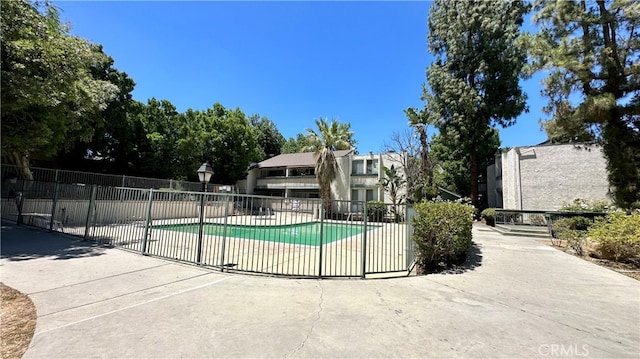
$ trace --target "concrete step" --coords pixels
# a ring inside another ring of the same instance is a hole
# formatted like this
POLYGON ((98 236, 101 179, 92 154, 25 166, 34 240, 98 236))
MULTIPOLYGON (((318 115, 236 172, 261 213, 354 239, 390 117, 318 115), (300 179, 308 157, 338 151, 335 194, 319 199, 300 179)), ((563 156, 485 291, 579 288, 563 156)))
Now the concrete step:
POLYGON ((496 224, 495 227, 500 229, 504 231, 517 232, 525 232, 529 233, 533 232, 540 233, 548 233, 548 228, 545 226, 520 225, 500 224, 496 224))
POLYGON ((515 225, 507 225, 495 224, 494 230, 504 235, 530 237, 545 238, 549 238, 548 228, 539 226, 515 225))

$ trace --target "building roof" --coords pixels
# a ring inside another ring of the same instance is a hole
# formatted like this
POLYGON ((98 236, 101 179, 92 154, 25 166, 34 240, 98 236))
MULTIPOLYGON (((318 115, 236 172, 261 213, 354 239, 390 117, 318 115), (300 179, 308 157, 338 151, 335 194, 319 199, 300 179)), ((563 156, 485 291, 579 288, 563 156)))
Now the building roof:
MULTIPOLYGON (((270 158, 259 163, 259 168, 291 167, 308 167, 315 166, 315 162, 314 152, 305 152, 301 153, 283 154, 270 158)), ((354 150, 336 150, 334 154, 336 158, 343 157, 352 153, 354 150)))

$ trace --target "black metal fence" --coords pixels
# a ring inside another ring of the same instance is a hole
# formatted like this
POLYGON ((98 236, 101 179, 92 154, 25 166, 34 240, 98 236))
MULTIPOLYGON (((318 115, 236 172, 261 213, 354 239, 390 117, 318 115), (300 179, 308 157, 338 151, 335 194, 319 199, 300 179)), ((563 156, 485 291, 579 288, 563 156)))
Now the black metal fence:
POLYGON ((546 211, 526 210, 495 209, 495 223, 500 224, 523 225, 540 226, 542 227, 547 226, 548 220, 548 216, 546 211))
POLYGON ((301 277, 368 277, 385 273, 407 274, 413 269, 415 254, 410 223, 414 215, 413 208, 403 205, 377 204, 372 209, 364 202, 355 207, 352 202, 334 201, 328 206, 320 199, 287 198, 233 194, 111 187, 93 185, 22 181, 18 180, 7 191, 3 191, 1 218, 19 223, 65 233, 143 254, 226 270, 301 277), (363 208, 359 213, 339 213, 340 208, 363 208))
POLYGON ((495 225, 502 225, 530 226, 535 227, 546 227, 548 234, 552 236, 554 233, 553 224, 561 219, 575 217, 579 216, 588 218, 594 222, 596 218, 606 216, 606 212, 581 212, 559 211, 516 210, 502 209, 496 209, 495 214, 495 225))
MULTIPOLYGON (((29 170, 32 176, 32 181, 41 182, 62 183, 92 185, 97 185, 107 187, 111 187, 157 189, 163 189, 183 191, 201 191, 202 184, 198 182, 193 182, 168 179, 162 179, 120 175, 105 174, 65 170, 34 167, 30 167, 29 170)), ((3 182, 3 188, 5 183, 14 183, 18 180, 25 180, 21 170, 16 166, 5 164, 0 165, 0 176, 3 182)), ((207 192, 236 192, 235 186, 228 186, 208 184, 207 192)))

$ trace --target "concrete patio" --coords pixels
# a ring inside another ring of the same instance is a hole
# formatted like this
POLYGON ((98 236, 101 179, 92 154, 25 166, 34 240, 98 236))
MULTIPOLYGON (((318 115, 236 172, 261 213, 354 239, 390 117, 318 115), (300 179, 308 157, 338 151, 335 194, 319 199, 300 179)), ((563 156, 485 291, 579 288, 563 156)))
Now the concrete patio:
POLYGON ((64 235, 2 224, 2 282, 30 295, 39 313, 36 333, 25 358, 61 357, 70 358, 103 357, 167 358, 323 357, 371 358, 394 357, 527 358, 538 357, 637 358, 640 354, 640 282, 551 248, 530 238, 502 236, 483 226, 474 226, 474 243, 467 265, 457 272, 379 280, 292 279, 222 273, 91 244, 64 235))

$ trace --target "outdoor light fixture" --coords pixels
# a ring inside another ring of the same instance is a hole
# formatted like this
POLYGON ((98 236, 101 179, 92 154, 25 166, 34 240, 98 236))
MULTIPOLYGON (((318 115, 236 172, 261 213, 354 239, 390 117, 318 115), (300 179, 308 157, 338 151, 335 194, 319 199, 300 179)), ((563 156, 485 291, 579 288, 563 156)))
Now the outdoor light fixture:
POLYGON ((201 183, 205 183, 205 184, 209 182, 214 172, 212 167, 206 162, 201 165, 201 166, 197 171, 198 176, 201 183))
POLYGON ((203 227, 205 207, 205 199, 206 185, 210 180, 214 172, 212 167, 206 162, 201 165, 197 172, 199 179, 202 184, 202 192, 203 192, 200 196, 200 204, 199 227, 199 231, 197 247, 197 263, 201 265, 202 245, 203 231, 203 227))

